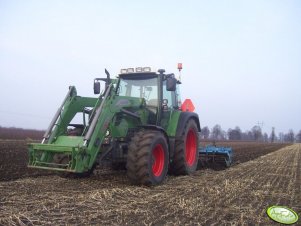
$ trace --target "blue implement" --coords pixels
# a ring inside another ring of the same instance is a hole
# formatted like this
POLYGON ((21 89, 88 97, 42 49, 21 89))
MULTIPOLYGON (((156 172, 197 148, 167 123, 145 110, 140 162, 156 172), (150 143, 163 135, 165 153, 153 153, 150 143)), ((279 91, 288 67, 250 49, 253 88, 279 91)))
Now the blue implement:
POLYGON ((233 153, 232 148, 228 147, 219 147, 212 145, 207 145, 206 147, 202 147, 198 150, 199 152, 199 159, 201 163, 202 164, 206 164, 211 163, 218 164, 222 165, 226 167, 230 167, 231 166, 233 157, 233 153))

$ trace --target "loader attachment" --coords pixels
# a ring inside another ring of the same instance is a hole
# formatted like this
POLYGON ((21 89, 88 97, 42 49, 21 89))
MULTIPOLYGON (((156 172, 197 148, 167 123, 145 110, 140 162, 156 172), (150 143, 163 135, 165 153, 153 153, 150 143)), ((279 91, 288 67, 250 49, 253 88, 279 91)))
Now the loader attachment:
POLYGON ((52 170, 74 172, 81 172, 88 168, 89 162, 89 156, 84 154, 84 149, 80 147, 83 142, 83 137, 60 136, 55 143, 51 144, 43 144, 33 143, 28 145, 29 151, 29 167, 32 168, 50 169, 52 170))
POLYGON ((110 103, 107 101, 112 84, 106 89, 105 93, 97 98, 83 97, 77 96, 75 87, 70 87, 68 92, 63 102, 54 117, 43 137, 42 143, 33 143, 28 145, 29 153, 29 162, 28 166, 32 168, 36 168, 77 173, 83 173, 89 171, 95 164, 98 153, 104 151, 102 146, 108 126, 114 114, 111 113, 109 107, 107 107, 110 103), (78 114, 83 116, 80 124, 71 123, 78 114))
POLYGON ((233 158, 232 148, 226 147, 218 147, 214 145, 207 145, 205 148, 201 147, 199 150, 199 162, 204 166, 211 166, 212 164, 217 165, 224 167, 230 167, 230 166, 232 163, 232 156, 233 158))

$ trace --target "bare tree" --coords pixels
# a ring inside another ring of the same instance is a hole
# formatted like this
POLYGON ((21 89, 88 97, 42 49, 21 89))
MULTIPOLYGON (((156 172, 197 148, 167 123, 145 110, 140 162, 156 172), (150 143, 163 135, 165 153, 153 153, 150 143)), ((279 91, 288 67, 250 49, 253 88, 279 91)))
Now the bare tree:
POLYGON ((282 144, 284 141, 284 134, 285 133, 281 132, 279 134, 279 140, 282 144))
POLYGON ((301 143, 301 129, 298 134, 296 136, 296 141, 300 143, 301 143))
POLYGON ((226 140, 227 138, 227 132, 223 130, 222 131, 221 138, 219 139, 223 140, 226 140))
POLYGON ((227 132, 228 136, 229 141, 230 140, 234 140, 233 131, 233 129, 229 128, 227 132))
POLYGON ((208 139, 209 137, 210 131, 208 127, 206 126, 202 128, 201 131, 201 135, 203 139, 208 139))
POLYGON ((294 133, 292 129, 290 129, 288 133, 284 135, 284 141, 293 143, 295 139, 295 137, 294 133))
POLYGON ((265 132, 263 135, 263 140, 264 142, 268 142, 269 141, 268 136, 267 132, 266 134, 265 132))
POLYGON ((242 133, 239 127, 237 126, 236 125, 235 129, 229 129, 228 132, 228 139, 231 140, 241 140, 242 138, 242 133))
POLYGON ((222 139, 223 135, 222 129, 220 125, 216 124, 218 125, 215 125, 212 129, 211 134, 211 138, 215 140, 219 140, 222 139))
POLYGON ((260 126, 257 125, 253 127, 252 130, 253 135, 254 139, 254 140, 258 141, 262 139, 262 131, 260 127, 260 126))
POLYGON ((253 133, 250 131, 246 131, 241 134, 242 140, 254 140, 253 133))
POLYGON ((272 131, 270 137, 271 144, 272 143, 274 143, 275 139, 275 129, 276 128, 272 127, 272 131))

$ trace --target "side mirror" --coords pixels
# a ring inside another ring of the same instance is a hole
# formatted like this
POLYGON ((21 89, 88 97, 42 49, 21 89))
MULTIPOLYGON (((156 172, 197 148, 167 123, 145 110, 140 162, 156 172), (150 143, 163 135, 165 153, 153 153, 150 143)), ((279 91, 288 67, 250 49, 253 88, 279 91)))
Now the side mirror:
POLYGON ((176 89, 176 84, 177 82, 175 78, 173 77, 168 77, 166 81, 166 90, 169 91, 175 91, 176 89))
POLYGON ((100 94, 100 82, 98 81, 94 81, 94 94, 100 94))

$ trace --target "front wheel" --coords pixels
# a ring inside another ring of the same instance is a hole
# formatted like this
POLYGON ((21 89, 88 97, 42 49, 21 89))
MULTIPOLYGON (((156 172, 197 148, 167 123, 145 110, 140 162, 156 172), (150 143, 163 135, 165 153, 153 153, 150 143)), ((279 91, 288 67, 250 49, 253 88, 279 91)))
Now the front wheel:
POLYGON ((176 140, 175 152, 173 160, 171 164, 171 171, 176 175, 188 175, 196 171, 197 166, 198 162, 198 144, 199 140, 198 135, 198 130, 196 122, 192 119, 191 119, 187 121, 187 122, 180 138, 176 140))
POLYGON ((127 159, 127 175, 130 180, 133 184, 155 185, 159 184, 163 182, 166 176, 168 169, 169 158, 169 154, 167 142, 165 136, 161 132, 157 131, 152 131, 144 130, 135 134, 130 143, 129 148, 127 159))

